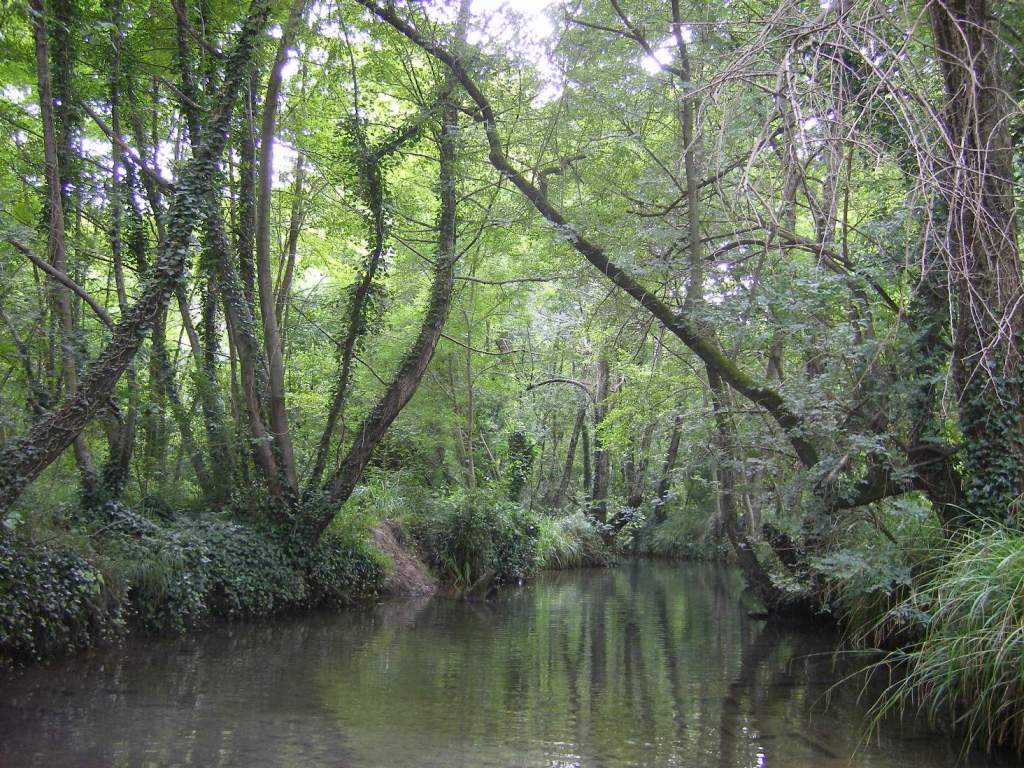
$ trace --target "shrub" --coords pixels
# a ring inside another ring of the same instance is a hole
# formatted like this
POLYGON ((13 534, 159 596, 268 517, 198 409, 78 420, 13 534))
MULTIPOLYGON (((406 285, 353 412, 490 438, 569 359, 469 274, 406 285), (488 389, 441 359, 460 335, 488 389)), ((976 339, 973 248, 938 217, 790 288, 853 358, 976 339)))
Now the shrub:
POLYGON ((60 653, 68 653, 116 636, 123 630, 123 621, 117 605, 106 599, 104 580, 99 571, 75 553, 35 545, 0 528, 0 661, 37 660, 60 653))
POLYGON ((671 505, 667 508, 665 519, 657 524, 654 514, 650 517, 647 525, 637 533, 636 540, 637 547, 640 551, 660 557, 700 560, 721 560, 728 556, 728 547, 711 527, 706 508, 695 508, 688 505, 671 505))
POLYGON ((489 489, 481 489, 473 493, 461 492, 446 499, 433 499, 427 512, 411 522, 412 531, 426 559, 442 578, 464 589, 491 574, 497 583, 512 583, 524 579, 539 566, 538 546, 541 530, 537 516, 489 489))
POLYGON ((244 525, 214 520, 200 520, 183 527, 184 538, 195 540, 206 585, 206 596, 210 609, 214 614, 231 618, 266 615, 302 603, 306 597, 305 581, 272 535, 244 525))
POLYGON ((854 647, 891 647, 910 640, 921 627, 914 614, 899 609, 912 587, 912 572, 904 553, 897 546, 876 544, 869 546, 854 546, 842 548, 809 561, 810 583, 814 585, 823 609, 832 613, 843 628, 845 642, 854 647))
POLYGON ((147 631, 179 633, 204 622, 212 615, 235 618, 267 615, 300 604, 306 597, 305 581, 273 537, 252 527, 214 518, 178 521, 167 528, 156 528, 147 534, 133 537, 114 535, 108 538, 106 550, 115 557, 118 574, 125 581, 132 619, 147 631))

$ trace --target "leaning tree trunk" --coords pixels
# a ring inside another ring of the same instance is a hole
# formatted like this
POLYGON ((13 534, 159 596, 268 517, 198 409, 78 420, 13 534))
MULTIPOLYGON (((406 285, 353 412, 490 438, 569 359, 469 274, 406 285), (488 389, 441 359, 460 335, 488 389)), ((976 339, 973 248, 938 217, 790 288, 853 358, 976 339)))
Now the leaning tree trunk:
POLYGON ((76 393, 67 397, 63 405, 35 423, 23 436, 10 442, 0 450, 0 515, 5 514, 29 484, 77 438, 87 423, 108 405, 114 387, 134 357, 156 319, 165 308, 175 288, 184 279, 194 228, 203 216, 209 192, 226 139, 230 118, 241 83, 248 75, 258 39, 266 25, 270 5, 269 0, 253 0, 234 47, 225 60, 224 79, 201 143, 177 182, 172 200, 165 216, 166 239, 142 295, 114 329, 111 340, 97 357, 83 378, 76 393))
POLYGON ((389 249, 390 225, 389 209, 390 203, 383 161, 419 135, 426 121, 418 116, 377 145, 371 147, 357 107, 350 127, 356 144, 355 159, 358 182, 356 187, 368 211, 366 222, 369 233, 368 244, 369 252, 347 308, 344 336, 339 346, 340 355, 339 372, 324 428, 321 434, 308 483, 309 489, 315 489, 321 484, 341 416, 346 405, 351 383, 357 350, 368 330, 374 289, 389 249))
POLYGON ((1022 406, 1021 334, 1024 330, 1024 309, 1015 215, 1013 153, 1008 127, 1011 108, 1000 84, 999 41, 986 0, 932 0, 929 9, 936 50, 943 76, 945 101, 941 114, 947 167, 940 176, 948 203, 947 254, 955 284, 958 316, 954 344, 954 376, 959 397, 959 421, 964 440, 965 501, 969 511, 993 519, 1004 520, 1024 489, 1024 410, 1022 406))

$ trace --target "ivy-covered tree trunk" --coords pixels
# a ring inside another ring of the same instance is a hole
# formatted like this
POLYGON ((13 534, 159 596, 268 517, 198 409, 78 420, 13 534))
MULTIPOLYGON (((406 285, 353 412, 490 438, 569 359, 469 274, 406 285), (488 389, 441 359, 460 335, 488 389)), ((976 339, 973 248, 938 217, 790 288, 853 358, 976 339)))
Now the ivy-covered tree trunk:
POLYGON ((932 0, 929 9, 936 50, 944 81, 941 148, 947 155, 940 178, 949 205, 945 252, 955 281, 957 318, 953 362, 964 448, 965 501, 968 512, 996 520, 1016 517, 1024 484, 1024 410, 1021 351, 1024 311, 1015 211, 1013 152, 1008 129, 1010 114, 1006 93, 1001 86, 1000 46, 987 0, 932 0))
POLYGON ((274 271, 271 262, 270 216, 273 179, 273 151, 283 71, 288 59, 288 52, 300 21, 305 0, 293 0, 287 20, 284 24, 280 41, 267 86, 260 133, 259 160, 259 182, 257 188, 255 228, 256 274, 269 386, 268 411, 270 429, 280 473, 279 481, 292 496, 298 492, 298 477, 287 409, 284 374, 284 347, 276 311, 276 298, 273 286, 274 271))
POLYGON ((580 407, 575 418, 566 453, 565 463, 558 486, 552 500, 552 507, 560 508, 567 495, 574 465, 577 448, 581 434, 584 430, 588 411, 586 401, 580 407))
POLYGON ((676 464, 680 445, 683 420, 683 412, 678 412, 674 417, 668 446, 662 466, 661 473, 655 496, 655 518, 657 522, 664 522, 666 515, 666 504, 668 497, 672 474, 676 464))
POLYGON ((600 434, 600 426, 607 413, 607 400, 610 389, 610 369, 607 357, 602 355, 597 364, 595 386, 593 456, 593 475, 589 513, 600 522, 605 522, 607 518, 607 499, 611 477, 610 456, 603 444, 600 434))
POLYGON ((510 434, 508 442, 509 475, 508 482, 508 499, 514 502, 520 502, 524 488, 532 470, 534 454, 534 445, 530 443, 526 433, 522 430, 515 430, 510 434))
MULTIPOLYGON (((41 120, 43 133, 46 191, 45 204, 47 232, 47 261, 58 273, 67 274, 67 252, 65 232, 65 214, 70 202, 66 199, 72 187, 68 169, 71 161, 71 88, 70 79, 71 59, 69 30, 65 27, 70 21, 70 7, 65 3, 58 3, 59 18, 55 19, 57 47, 56 61, 64 66, 58 66, 58 92, 61 97, 55 100, 62 118, 57 120, 51 76, 48 12, 44 0, 31 0, 29 10, 33 24, 41 120)), ((64 394, 68 397, 76 397, 79 387, 77 337, 70 291, 51 278, 48 282, 48 290, 53 310, 59 325, 58 338, 64 394)), ((89 497, 96 496, 99 480, 85 439, 77 434, 72 441, 84 493, 89 497)))

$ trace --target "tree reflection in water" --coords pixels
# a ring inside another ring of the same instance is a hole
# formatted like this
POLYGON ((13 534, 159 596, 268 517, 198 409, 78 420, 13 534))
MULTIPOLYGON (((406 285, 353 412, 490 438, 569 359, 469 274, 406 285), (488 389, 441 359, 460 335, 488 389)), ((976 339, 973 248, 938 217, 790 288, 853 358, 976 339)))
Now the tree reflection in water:
POLYGON ((320 614, 263 624, 223 626, 189 639, 142 642, 7 676, 0 716, 0 766, 349 766, 353 768, 564 766, 619 768, 627 766, 857 766, 957 766, 957 746, 935 739, 921 740, 893 725, 883 729, 880 744, 862 745, 856 686, 838 688, 827 708, 823 696, 837 678, 830 654, 835 638, 750 620, 734 573, 719 567, 642 562, 611 569, 550 574, 524 589, 503 591, 491 604, 469 604, 443 599, 382 605, 373 610, 320 614))

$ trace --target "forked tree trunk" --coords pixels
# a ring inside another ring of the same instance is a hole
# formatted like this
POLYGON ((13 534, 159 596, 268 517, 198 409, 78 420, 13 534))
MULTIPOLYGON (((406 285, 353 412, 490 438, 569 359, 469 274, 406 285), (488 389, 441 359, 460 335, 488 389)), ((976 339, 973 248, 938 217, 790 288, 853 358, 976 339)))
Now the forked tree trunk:
MULTIPOLYGON (((451 304, 455 263, 458 256, 456 248, 456 225, 457 221, 456 150, 458 142, 458 109, 451 96, 446 94, 441 112, 441 127, 438 140, 439 156, 439 187, 440 209, 438 220, 438 245, 428 307, 417 337, 391 383, 357 430, 349 450, 337 468, 326 487, 325 499, 312 516, 307 534, 310 540, 316 540, 330 523, 337 511, 351 495, 361 477, 374 450, 393 421, 413 396, 432 357, 446 321, 451 304)), ((468 0, 462 0, 460 11, 460 26, 468 16, 468 0)))

